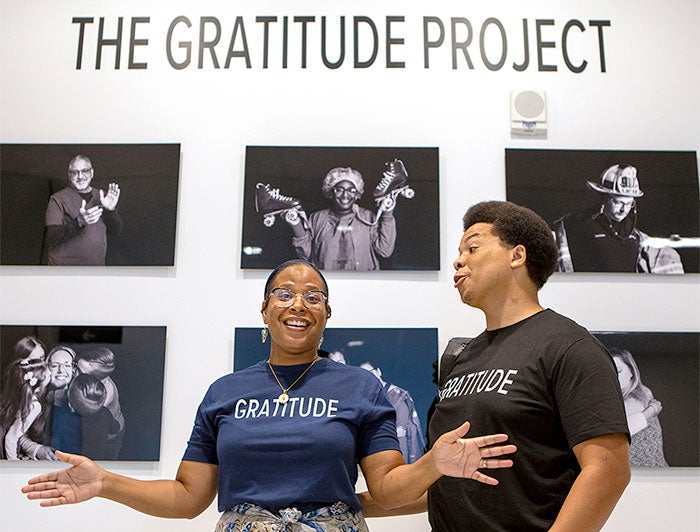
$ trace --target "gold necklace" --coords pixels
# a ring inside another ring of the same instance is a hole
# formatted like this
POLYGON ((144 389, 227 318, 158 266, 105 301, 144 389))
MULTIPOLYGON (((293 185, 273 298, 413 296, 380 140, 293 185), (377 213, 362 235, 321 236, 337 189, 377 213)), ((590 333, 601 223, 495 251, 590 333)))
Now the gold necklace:
POLYGON ((272 366, 269 359, 267 361, 268 366, 272 374, 280 388, 281 388, 282 392, 277 398, 279 403, 285 404, 289 401, 289 397, 287 393, 293 386, 299 382, 304 375, 309 371, 314 364, 320 360, 320 358, 316 358, 299 376, 293 383, 286 388, 283 387, 272 366))

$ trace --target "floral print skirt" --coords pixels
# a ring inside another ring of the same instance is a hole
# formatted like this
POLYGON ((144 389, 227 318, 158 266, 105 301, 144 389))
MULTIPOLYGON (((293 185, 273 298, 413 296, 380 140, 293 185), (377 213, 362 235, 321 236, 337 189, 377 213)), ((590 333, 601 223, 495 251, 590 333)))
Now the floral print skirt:
POLYGON ((286 508, 281 510, 276 514, 250 503, 240 503, 222 514, 215 528, 215 532, 370 532, 361 513, 353 511, 345 504, 340 501, 330 506, 320 508, 303 513, 295 508, 286 508))

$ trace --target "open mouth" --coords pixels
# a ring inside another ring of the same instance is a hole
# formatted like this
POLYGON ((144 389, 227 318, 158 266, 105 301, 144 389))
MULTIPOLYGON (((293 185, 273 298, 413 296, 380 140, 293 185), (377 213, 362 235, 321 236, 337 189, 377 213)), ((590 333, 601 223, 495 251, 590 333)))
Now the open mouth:
POLYGON ((307 321, 294 318, 291 318, 283 321, 284 324, 288 327, 297 330, 303 330, 310 326, 307 321))

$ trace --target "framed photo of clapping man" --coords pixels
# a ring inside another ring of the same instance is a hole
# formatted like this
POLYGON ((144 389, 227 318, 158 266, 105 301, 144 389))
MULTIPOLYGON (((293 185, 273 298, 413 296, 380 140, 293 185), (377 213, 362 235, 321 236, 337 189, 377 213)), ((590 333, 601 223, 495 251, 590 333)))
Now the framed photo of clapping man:
MULTIPOLYGON (((397 433, 404 459, 408 464, 416 461, 424 452, 429 411, 437 392, 434 374, 437 357, 437 328, 325 328, 320 354, 336 363, 360 367, 372 373, 381 383, 397 414, 397 433)), ((267 359, 269 354, 269 347, 261 342, 260 328, 235 328, 234 371, 239 371, 267 359)))
POLYGON ((559 272, 619 272, 669 274, 698 273, 700 269, 700 202, 698 178, 698 154, 694 151, 565 150, 535 149, 505 149, 506 193, 509 201, 531 208, 551 225, 559 250, 559 272))
POLYGON ((0 368, 2 372, 2 386, 0 390, 0 433, 1 437, 0 458, 10 460, 50 460, 54 449, 87 456, 95 460, 156 461, 160 460, 160 444, 164 374, 166 330, 165 326, 93 326, 1 325, 0 330, 0 368))
POLYGON ((180 158, 180 144, 0 144, 0 265, 101 266, 174 266, 180 158))
POLYGON ((593 333, 608 349, 616 366, 631 435, 631 466, 636 467, 700 467, 700 432, 698 428, 700 397, 700 334, 685 332, 615 332, 602 331, 593 333))
POLYGON ((246 150, 241 265, 245 269, 270 269, 291 258, 303 258, 323 270, 368 271, 385 270, 439 270, 439 166, 438 147, 310 147, 248 146, 246 150))

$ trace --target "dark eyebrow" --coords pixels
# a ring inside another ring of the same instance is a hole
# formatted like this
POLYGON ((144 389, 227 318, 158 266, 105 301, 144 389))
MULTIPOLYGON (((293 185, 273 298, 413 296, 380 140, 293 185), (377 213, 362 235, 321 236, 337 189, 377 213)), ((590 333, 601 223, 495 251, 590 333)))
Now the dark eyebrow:
POLYGON ((483 236, 482 235, 482 234, 478 232, 471 234, 464 239, 463 243, 466 243, 471 240, 475 238, 483 236))
POLYGON ((463 239, 458 247, 457 251, 461 253, 462 246, 466 244, 471 240, 478 237, 482 236, 482 234, 478 232, 471 234, 467 237, 463 239))

